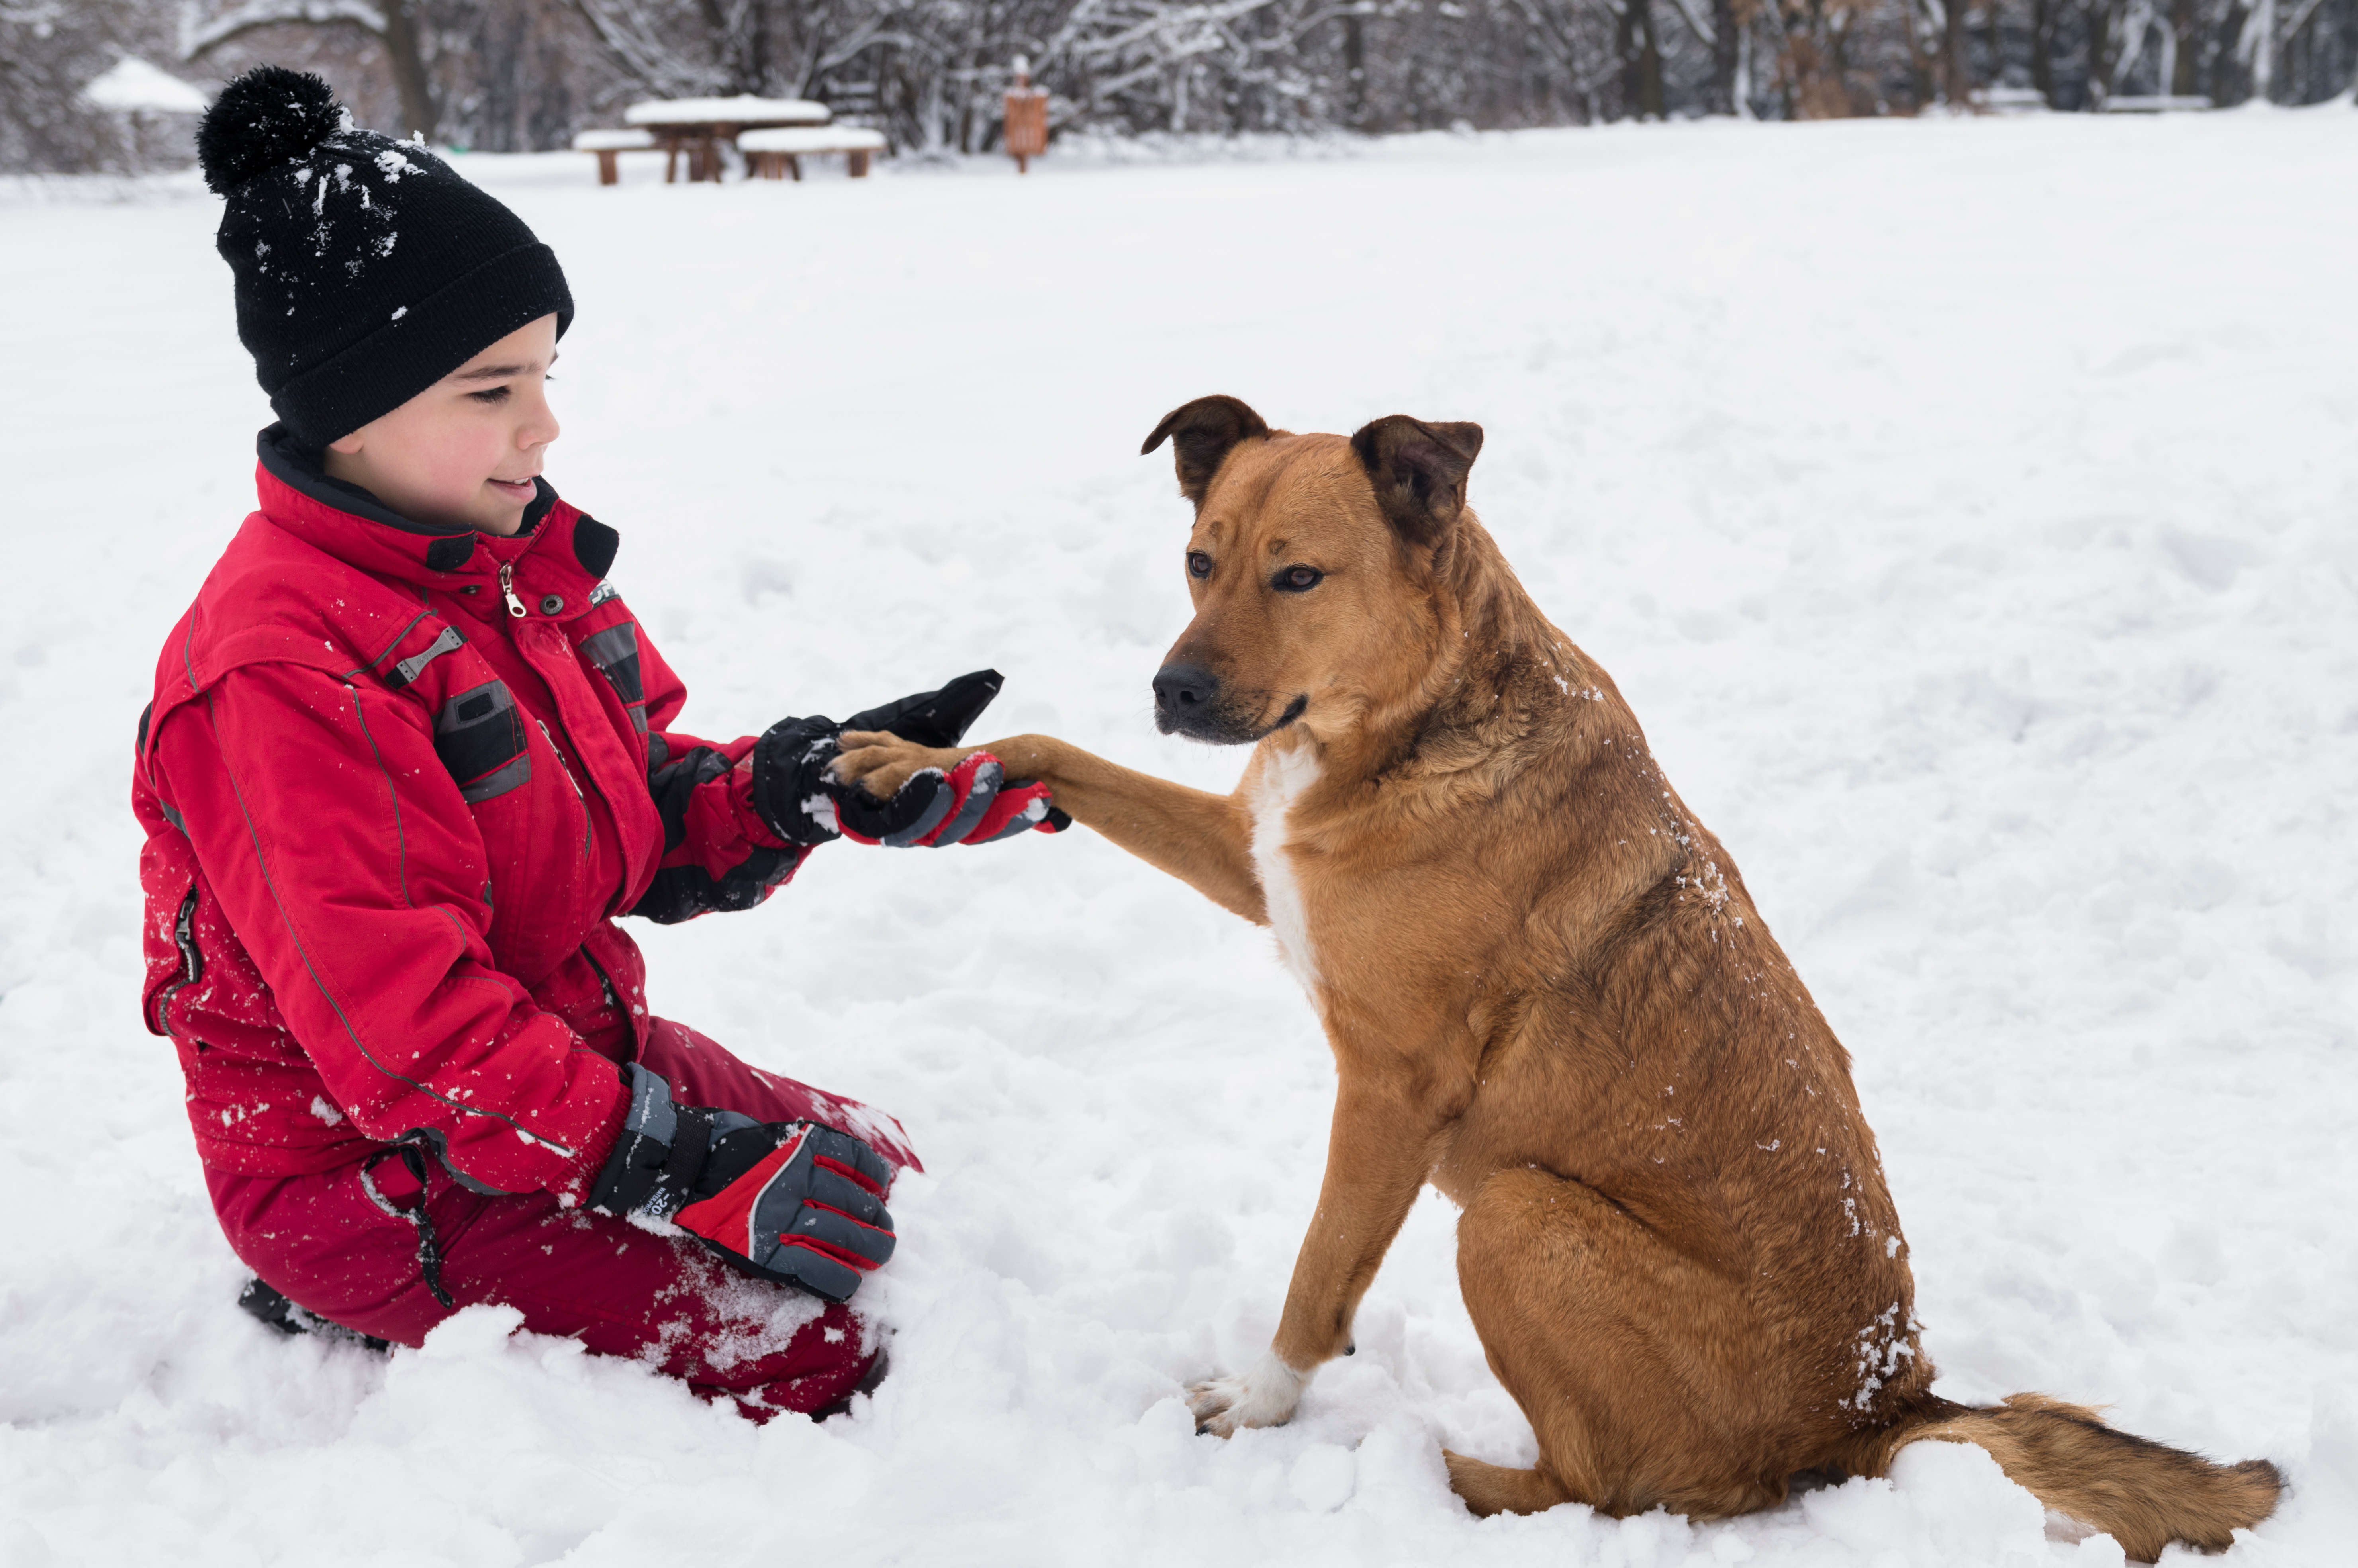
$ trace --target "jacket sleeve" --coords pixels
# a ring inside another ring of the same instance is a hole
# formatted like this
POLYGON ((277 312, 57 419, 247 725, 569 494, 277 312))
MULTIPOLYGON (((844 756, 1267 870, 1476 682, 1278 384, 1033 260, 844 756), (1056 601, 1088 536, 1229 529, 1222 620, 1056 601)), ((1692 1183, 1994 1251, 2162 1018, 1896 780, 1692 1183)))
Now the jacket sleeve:
POLYGON ((665 830, 665 853, 652 882, 630 913, 668 925, 711 912, 751 909, 792 878, 810 849, 787 843, 772 831, 752 806, 751 757, 757 736, 723 742, 707 741, 671 727, 686 701, 686 688, 643 634, 639 649, 648 724, 648 783, 665 830))
POLYGON ((594 1178, 614 1139, 627 1099, 616 1069, 492 963, 488 943, 487 856, 471 811, 434 752, 429 727, 415 705, 305 665, 272 663, 238 666, 173 714, 156 741, 156 764, 170 784, 205 876, 273 993, 284 1020, 357 1129, 381 1141, 421 1135, 464 1181, 504 1193, 546 1189, 578 1201, 594 1178))

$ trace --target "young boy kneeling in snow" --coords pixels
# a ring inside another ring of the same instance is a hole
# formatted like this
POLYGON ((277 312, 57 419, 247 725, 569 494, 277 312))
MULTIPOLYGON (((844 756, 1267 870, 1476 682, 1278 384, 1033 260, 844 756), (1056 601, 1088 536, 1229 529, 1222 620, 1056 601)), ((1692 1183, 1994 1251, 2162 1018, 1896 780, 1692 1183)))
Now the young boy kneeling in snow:
POLYGON ((557 430, 542 389, 573 304, 554 254, 511 212, 419 147, 357 130, 317 78, 264 67, 226 88, 199 135, 207 182, 228 200, 217 245, 234 273, 240 332, 281 420, 260 436, 259 501, 165 646, 140 736, 134 801, 146 829, 146 1023, 177 1043, 213 1205, 238 1256, 292 1303, 357 1332, 412 1345, 460 1305, 508 1303, 532 1329, 644 1360, 752 1413, 825 1411, 882 1374, 880 1345, 843 1303, 895 1241, 882 1201, 897 1167, 918 1164, 892 1117, 744 1065, 712 1041, 647 1011, 641 956, 615 915, 673 921, 758 904, 828 838, 897 844, 975 843, 1063 820, 1037 784, 1003 787, 994 761, 917 780, 882 804, 827 776, 839 728, 888 730, 947 746, 997 690, 989 672, 837 724, 803 718, 722 744, 673 730, 686 693, 605 578, 619 535, 558 498, 538 472, 557 430))

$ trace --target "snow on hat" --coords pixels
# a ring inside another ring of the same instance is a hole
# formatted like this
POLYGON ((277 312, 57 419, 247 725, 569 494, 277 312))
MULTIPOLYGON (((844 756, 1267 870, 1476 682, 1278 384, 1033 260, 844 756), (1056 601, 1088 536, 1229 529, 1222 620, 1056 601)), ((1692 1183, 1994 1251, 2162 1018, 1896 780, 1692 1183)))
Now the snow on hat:
POLYGON ((423 147, 356 128, 327 83, 310 73, 262 65, 227 84, 200 125, 197 147, 207 185, 227 199, 216 246, 233 272, 239 334, 277 414, 304 443, 320 449, 405 403, 497 341, 542 316, 556 313, 560 336, 571 320, 573 302, 556 256, 514 213, 423 147))

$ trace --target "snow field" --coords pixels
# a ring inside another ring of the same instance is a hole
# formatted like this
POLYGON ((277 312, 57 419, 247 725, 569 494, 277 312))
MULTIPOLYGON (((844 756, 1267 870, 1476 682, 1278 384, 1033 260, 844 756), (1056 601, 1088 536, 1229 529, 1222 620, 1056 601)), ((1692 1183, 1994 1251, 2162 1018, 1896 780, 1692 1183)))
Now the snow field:
MULTIPOLYGON (((1169 456, 1134 453, 1164 409, 1226 390, 1283 427, 1345 430, 1390 411, 1484 423, 1471 499, 1542 606, 1617 678, 1685 799, 1718 832, 1846 1045, 1901 1209, 1942 1393, 1972 1400, 2028 1388, 2099 1403, 2139 1434, 2288 1467, 2294 1491, 2235 1560, 2334 1563, 2358 1523, 2353 786, 2358 786, 2358 116, 2321 110, 2161 120, 1655 127, 1403 141, 1248 162, 1001 165, 788 186, 599 189, 582 155, 462 161, 557 247, 580 304, 558 373, 557 486, 624 535, 614 577, 690 687, 689 729, 737 734, 791 712, 844 712, 990 663, 1011 677, 983 731, 1048 729, 1128 763, 1224 789, 1244 759, 1154 736, 1145 682, 1186 617, 1169 456)), ((904 1247, 862 1297, 897 1326, 892 1379, 849 1421, 752 1427, 644 1373, 472 1312, 394 1357, 269 1336, 232 1305, 241 1271, 210 1217, 168 1047, 138 1025, 136 842, 124 770, 161 639, 251 501, 251 433, 269 417, 236 341, 210 198, 173 181, 0 189, 0 473, 11 559, 0 580, 0 716, 18 741, 0 845, 0 1562, 39 1563, 2116 1563, 2109 1540, 2072 1541, 1974 1449, 1918 1447, 1898 1470, 1726 1524, 1552 1513, 1476 1522, 1447 1494, 1437 1447, 1528 1463, 1530 1431, 1488 1373, 1455 1287, 1451 1208, 1428 1194, 1293 1424, 1222 1443, 1191 1434, 1181 1384, 1250 1364, 1272 1328, 1321 1168, 1333 1074, 1312 1013, 1260 933, 1084 832, 933 857, 829 847, 759 913, 645 929, 655 1004, 766 1065, 894 1110, 929 1164, 894 1195, 904 1247)))

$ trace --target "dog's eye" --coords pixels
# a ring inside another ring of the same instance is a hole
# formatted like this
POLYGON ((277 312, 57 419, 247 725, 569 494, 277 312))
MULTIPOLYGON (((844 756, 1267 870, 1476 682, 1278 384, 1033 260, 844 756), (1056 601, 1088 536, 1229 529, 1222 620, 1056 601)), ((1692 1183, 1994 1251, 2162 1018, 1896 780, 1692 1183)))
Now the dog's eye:
POLYGON ((1190 575, 1198 579, 1209 578, 1213 563, 1207 554, 1198 551, 1187 552, 1186 562, 1190 575))
POLYGON ((1317 569, 1304 566, 1296 566, 1280 569, 1272 581, 1272 588, 1281 592, 1300 592, 1308 590, 1323 579, 1323 573, 1317 569))

